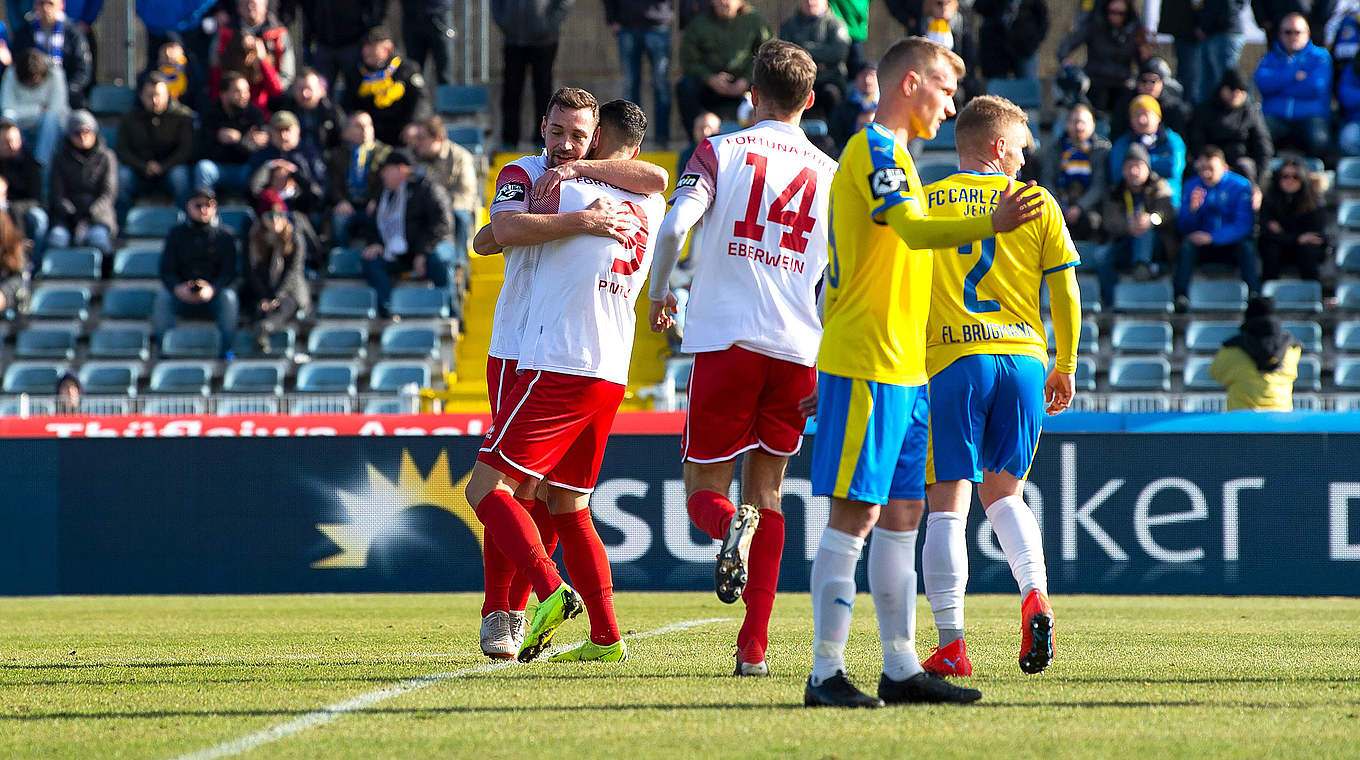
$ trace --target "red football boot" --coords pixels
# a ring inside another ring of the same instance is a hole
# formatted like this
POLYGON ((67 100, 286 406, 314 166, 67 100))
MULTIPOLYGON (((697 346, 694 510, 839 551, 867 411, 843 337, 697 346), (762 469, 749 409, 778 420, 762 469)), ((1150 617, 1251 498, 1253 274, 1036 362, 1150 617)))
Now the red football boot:
POLYGON ((938 647, 933 650, 931 656, 921 665, 925 671, 939 677, 953 676, 964 677, 972 675, 972 666, 968 657, 964 640, 960 638, 943 647, 938 647))
POLYGON ((1054 657, 1054 614, 1047 597, 1035 588, 1025 599, 1022 605, 1022 639, 1019 660, 1020 669, 1027 674, 1041 673, 1050 665, 1054 657))

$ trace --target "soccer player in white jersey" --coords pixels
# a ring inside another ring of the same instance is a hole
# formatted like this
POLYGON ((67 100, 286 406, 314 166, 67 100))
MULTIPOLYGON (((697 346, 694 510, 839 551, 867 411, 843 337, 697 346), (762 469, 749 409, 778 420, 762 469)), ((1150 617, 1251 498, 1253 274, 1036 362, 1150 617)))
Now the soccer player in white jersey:
MULTIPOLYGON (((493 223, 478 234, 475 248, 479 254, 504 253, 505 276, 494 314, 487 366, 488 393, 493 419, 516 380, 519 345, 527 314, 529 288, 535 263, 536 244, 582 233, 622 240, 632 216, 616 203, 602 203, 574 214, 546 215, 528 213, 535 181, 542 187, 572 176, 591 177, 643 193, 660 192, 669 182, 665 170, 639 161, 584 159, 597 137, 598 108, 594 97, 578 88, 562 88, 554 94, 540 127, 546 146, 545 152, 515 160, 501 170, 490 211, 493 223), (516 244, 503 250, 490 228, 495 226, 516 244)), ((485 592, 480 640, 484 654, 500 660, 516 656, 523 641, 525 624, 524 612, 531 584, 491 539, 483 542, 485 592)), ((558 541, 545 500, 536 497, 536 483, 527 481, 516 495, 537 525, 546 553, 550 556, 558 541)))
MULTIPOLYGON (((632 222, 620 237, 580 234, 536 246, 535 270, 529 285, 524 329, 517 348, 519 376, 512 391, 503 394, 500 411, 467 485, 467 495, 490 537, 515 566, 529 577, 540 602, 517 657, 531 661, 548 646, 557 627, 584 608, 590 613, 591 637, 578 648, 555 656, 555 660, 620 661, 628 656, 613 612, 612 579, 605 550, 589 516, 588 500, 597 478, 610 428, 626 388, 634 325, 633 309, 644 280, 665 204, 660 196, 633 193, 588 177, 573 177, 556 183, 529 207, 529 213, 541 217, 578 214, 602 201, 622 209, 632 222), (513 496, 525 482, 546 481, 552 525, 563 545, 565 562, 579 591, 565 584, 545 551, 537 527, 513 496)), ((636 157, 647 121, 637 105, 615 100, 604 108, 600 145, 613 147, 612 159, 636 157)))
POLYGON ((695 265, 682 350, 694 355, 683 449, 688 514, 695 525, 722 544, 715 574, 716 594, 727 604, 745 597, 746 615, 737 639, 736 675, 767 676, 768 623, 778 580, 784 537, 781 492, 787 459, 800 451, 805 420, 798 403, 816 389, 815 364, 821 333, 814 292, 827 262, 828 196, 836 162, 808 142, 799 125, 803 111, 811 105, 816 66, 806 51, 786 41, 769 41, 756 52, 752 92, 756 124, 740 132, 712 137, 700 143, 680 178, 661 232, 650 284, 652 330, 669 326, 676 301, 666 288, 687 233, 694 227, 691 252, 695 265), (741 507, 728 498, 738 455, 743 455, 741 507))

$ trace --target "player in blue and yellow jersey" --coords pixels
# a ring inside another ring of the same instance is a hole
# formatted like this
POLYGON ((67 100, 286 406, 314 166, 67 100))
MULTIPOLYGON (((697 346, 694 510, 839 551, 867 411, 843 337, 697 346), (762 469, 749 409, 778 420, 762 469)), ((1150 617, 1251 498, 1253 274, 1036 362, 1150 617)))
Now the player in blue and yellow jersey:
MULTIPOLYGON (((926 489, 930 505, 921 563, 924 585, 940 635, 939 645, 923 667, 936 675, 971 675, 963 635, 963 600, 968 571, 966 519, 974 484, 1022 593, 1022 640, 1019 664, 1024 673, 1041 673, 1053 658, 1053 612, 1049 604, 1042 542, 1035 517, 1023 500, 1023 483, 1036 450, 1044 413, 1057 414, 1072 401, 1080 313, 1075 268, 1080 262, 1058 202, 1041 188, 1042 212, 1036 223, 934 252, 933 287, 926 336, 926 366, 929 377, 930 435, 926 465, 926 489), (1048 353, 1040 309, 1040 285, 1048 283, 1057 354, 1056 364, 1045 380, 1048 353)), ((1025 111, 1004 98, 985 96, 970 101, 958 115, 955 138, 962 170, 923 189, 929 216, 961 218, 986 217, 1022 166, 1030 132, 1025 111)))
POLYGON ((955 53, 922 37, 896 42, 878 65, 881 95, 876 121, 850 139, 832 183, 830 257, 826 279, 824 331, 818 361, 817 433, 813 453, 813 492, 831 497, 831 513, 812 566, 811 583, 815 634, 813 671, 805 689, 805 704, 872 708, 888 702, 972 702, 981 696, 977 690, 960 688, 924 672, 914 652, 916 577, 914 569, 916 531, 923 509, 927 409, 925 403, 925 329, 930 296, 931 248, 959 245, 1016 228, 1038 216, 1038 201, 1021 186, 998 195, 996 209, 987 217, 927 219, 920 182, 905 146, 910 138, 934 138, 940 123, 954 112, 952 98, 965 65, 955 53), (885 656, 876 699, 861 692, 846 678, 843 654, 855 594, 854 571, 869 531, 874 531, 868 571, 885 656))

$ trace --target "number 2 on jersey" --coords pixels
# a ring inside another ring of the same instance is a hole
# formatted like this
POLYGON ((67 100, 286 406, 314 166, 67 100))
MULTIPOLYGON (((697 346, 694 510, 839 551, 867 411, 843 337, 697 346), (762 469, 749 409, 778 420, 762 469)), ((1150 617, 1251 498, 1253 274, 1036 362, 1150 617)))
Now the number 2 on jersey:
MULTIPOLYGON (((804 254, 808 243, 808 236, 817 223, 811 212, 817 186, 817 176, 812 167, 804 167, 777 197, 771 205, 766 216, 767 221, 789 228, 782 232, 779 243, 781 248, 804 254), (802 193, 797 213, 786 209, 794 195, 802 193)), ((752 185, 749 192, 747 208, 742 219, 734 223, 733 235, 755 241, 763 240, 764 228, 759 219, 764 191, 768 160, 764 155, 748 152, 745 156, 745 163, 753 167, 752 185)))
POLYGON ((965 306, 970 313, 988 313, 1000 311, 1000 304, 994 300, 979 301, 977 291, 980 281, 986 276, 994 262, 996 241, 994 237, 990 237, 958 248, 958 253, 964 255, 972 255, 974 245, 978 245, 980 252, 979 259, 970 270, 965 278, 963 292, 965 306))

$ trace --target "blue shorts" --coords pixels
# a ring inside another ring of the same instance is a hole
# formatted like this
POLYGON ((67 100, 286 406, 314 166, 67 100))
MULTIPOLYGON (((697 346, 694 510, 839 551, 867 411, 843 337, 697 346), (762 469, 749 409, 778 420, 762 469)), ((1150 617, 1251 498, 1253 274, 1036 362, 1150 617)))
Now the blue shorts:
POLYGON ((890 499, 924 499, 925 452, 928 430, 928 405, 926 386, 902 386, 843 377, 819 372, 818 383, 817 434, 813 443, 812 482, 814 494, 883 505, 890 499))
POLYGON ((926 483, 968 480, 981 483, 983 471, 1006 472, 1020 479, 1025 478, 1033 460, 1041 429, 1044 410, 1045 365, 1033 357, 1017 355, 970 355, 958 359, 932 377, 929 382, 930 434, 926 466, 926 483))

